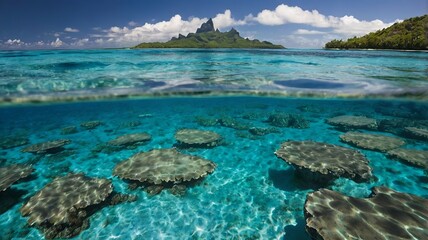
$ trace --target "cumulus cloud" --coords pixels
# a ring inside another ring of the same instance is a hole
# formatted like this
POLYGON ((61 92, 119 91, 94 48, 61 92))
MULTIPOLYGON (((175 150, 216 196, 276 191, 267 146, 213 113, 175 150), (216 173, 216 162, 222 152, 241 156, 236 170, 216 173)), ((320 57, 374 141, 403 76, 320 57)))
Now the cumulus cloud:
POLYGON ((169 39, 173 36, 175 36, 179 33, 186 34, 195 31, 204 21, 203 19, 193 18, 187 21, 182 19, 180 15, 174 15, 170 20, 158 22, 153 24, 149 23, 145 23, 144 25, 133 28, 123 27, 123 28, 115 26, 107 30, 105 35, 99 35, 96 37, 105 37, 108 41, 113 42, 112 41, 124 43, 135 43, 143 41, 149 42, 158 41, 164 41, 169 39))
POLYGON ((237 20, 232 17, 232 14, 230 10, 228 8, 224 13, 220 13, 216 15, 213 19, 213 21, 215 28, 217 28, 221 29, 233 26, 243 25, 247 24, 245 20, 237 20))
POLYGON ((70 45, 80 47, 82 47, 88 44, 89 42, 89 38, 85 38, 77 40, 76 41, 70 44, 70 45))
POLYGON ((131 22, 128 22, 128 25, 132 27, 137 25, 137 22, 133 21, 129 21, 131 22))
POLYGON ((326 32, 314 30, 303 29, 299 29, 295 31, 294 34, 301 35, 315 35, 326 34, 326 32))
POLYGON ((246 18, 264 25, 280 25, 289 23, 302 24, 320 28, 332 28, 333 32, 345 35, 361 35, 387 27, 393 24, 395 22, 389 23, 385 23, 381 20, 363 21, 351 16, 346 15, 342 17, 326 16, 320 13, 316 10, 304 10, 297 6, 289 6, 282 3, 273 10, 263 10, 255 16, 250 15, 246 18))
MULTIPOLYGON (((395 22, 387 23, 380 20, 361 20, 354 17, 346 15, 341 17, 324 15, 316 10, 305 10, 297 6, 289 6, 285 4, 280 4, 274 9, 265 9, 254 15, 250 14, 241 19, 236 19, 232 16, 232 12, 228 9, 221 13, 216 14, 213 18, 214 26, 224 31, 233 26, 239 26, 251 24, 259 24, 271 26, 275 26, 287 24, 295 24, 306 25, 308 29, 301 28, 291 33, 284 33, 284 38, 278 36, 270 41, 285 43, 283 44, 287 46, 293 45, 300 46, 320 47, 324 43, 334 38, 344 38, 361 35, 387 27, 395 22)), ((103 47, 118 47, 131 46, 143 42, 166 41, 176 36, 180 33, 184 35, 195 31, 202 23, 206 22, 209 18, 191 17, 185 20, 178 14, 173 16, 168 20, 156 22, 154 19, 150 22, 141 25, 134 21, 129 21, 125 27, 114 26, 107 29, 103 29, 99 27, 94 27, 92 33, 81 39, 73 38, 72 35, 61 37, 65 33, 76 33, 80 30, 70 27, 66 27, 63 32, 53 32, 56 40, 51 42, 50 41, 29 43, 25 43, 19 39, 10 39, 2 44, 3 46, 10 47, 23 47, 33 46, 38 47, 42 46, 49 47, 90 47, 94 46, 103 47), (60 37, 65 41, 63 42, 60 37)), ((258 37, 265 39, 263 36, 258 36, 257 32, 246 33, 241 33, 251 38, 258 37)))
POLYGON ((96 39, 94 42, 97 44, 103 44, 104 43, 104 39, 100 38, 96 39))
POLYGON ((63 30, 66 32, 76 33, 79 32, 79 29, 71 28, 72 27, 67 27, 63 30))
POLYGON ((341 37, 340 36, 335 34, 326 33, 314 36, 316 34, 294 34, 288 35, 284 38, 283 43, 284 45, 295 48, 319 48, 323 46, 329 41, 336 38, 336 39, 341 37))
POLYGON ((19 39, 9 39, 3 43, 10 46, 20 46, 25 44, 25 42, 24 42, 19 39))
MULTIPOLYGON (((132 28, 128 27, 119 27, 115 26, 105 30, 105 34, 94 34, 90 37, 103 38, 107 40, 103 42, 129 44, 135 44, 141 42, 145 42, 166 41, 173 37, 177 36, 179 34, 187 35, 188 33, 195 32, 197 28, 201 26, 202 23, 206 22, 209 18, 203 18, 193 17, 185 20, 178 14, 168 20, 155 23, 146 23, 143 25, 132 28)), ((222 29, 233 26, 242 25, 246 23, 244 20, 237 20, 233 18, 230 10, 225 10, 225 12, 217 14, 213 19, 214 27, 222 29)))
POLYGON ((51 42, 50 45, 50 46, 55 47, 60 47, 64 45, 64 42, 62 41, 58 38, 56 38, 56 40, 51 42))

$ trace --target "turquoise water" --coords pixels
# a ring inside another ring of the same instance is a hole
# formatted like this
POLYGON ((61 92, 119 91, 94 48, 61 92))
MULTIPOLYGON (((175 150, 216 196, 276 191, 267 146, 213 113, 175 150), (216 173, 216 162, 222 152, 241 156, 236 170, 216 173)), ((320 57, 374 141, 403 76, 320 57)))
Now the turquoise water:
POLYGON ((331 96, 352 96, 427 95, 428 85, 428 54, 423 52, 365 51, 288 50, 205 50, 201 49, 191 50, 89 50, 39 51, 0 51, 0 100, 5 101, 47 100, 61 98, 88 98, 113 96, 167 94, 187 92, 209 92, 268 93, 297 96, 306 95, 331 96))
MULTIPOLYGON (((27 218, 20 215, 19 210, 23 203, 54 178, 72 172, 82 172, 89 176, 112 179, 116 192, 138 195, 138 201, 103 208, 90 217, 90 227, 79 234, 75 239, 309 239, 304 227, 303 206, 307 193, 320 187, 297 178, 292 167, 274 155, 274 151, 286 140, 313 140, 358 149, 339 141, 342 132, 326 123, 326 119, 340 115, 359 115, 378 119, 402 119, 428 127, 428 103, 410 98, 369 100, 365 94, 407 93, 412 96, 425 99, 424 92, 427 86, 427 53, 360 51, 340 52, 316 50, 265 51, 261 50, 153 50, 143 51, 121 50, 89 50, 85 51, 4 51, 0 53, 0 96, 4 98, 0 110, 0 136, 27 136, 31 144, 50 140, 67 138, 71 140, 63 152, 41 156, 19 151, 25 146, 0 150, 0 166, 16 163, 31 163, 35 169, 34 178, 14 184, 11 189, 23 191, 10 207, 0 212, 0 235, 2 239, 44 239, 40 230, 26 226, 27 218), (176 196, 167 191, 151 196, 141 189, 130 190, 125 182, 112 175, 113 166, 138 152, 173 147, 176 142, 173 135, 181 128, 193 128, 215 131, 224 138, 223 145, 208 149, 192 149, 179 151, 209 159, 217 164, 216 170, 205 178, 202 183, 188 189, 184 196, 176 196), (278 127, 276 132, 261 136, 252 135, 247 129, 239 130, 219 125, 207 126, 200 125, 200 118, 216 119, 230 117, 250 127, 271 127, 266 121, 270 114, 278 112, 297 114, 309 121, 310 127, 305 129, 278 127), (120 135, 145 131, 153 136, 151 141, 138 147, 110 152, 100 150, 100 146, 120 135), (81 96, 88 98, 130 95, 152 95, 148 98, 37 104, 11 104, 9 102, 67 100, 81 96), (260 96, 223 96, 228 91, 238 91, 243 94, 254 91, 284 93, 295 96, 302 92, 315 95, 319 98, 264 97, 260 96), (160 98, 152 94, 183 93, 210 93, 217 96, 191 96, 160 98), (92 130, 84 130, 79 123, 99 119, 103 124, 92 130), (77 133, 62 136, 61 129, 68 126, 77 126, 77 133), (358 95, 364 99, 332 99, 345 93, 358 95)), ((328 187, 350 196, 368 197, 371 187, 383 185, 399 191, 428 198, 428 176, 424 170, 387 158, 383 153, 359 149, 369 160, 376 180, 366 183, 359 183, 343 178, 337 179, 328 187)), ((428 150, 428 143, 417 139, 403 138, 406 142, 405 148, 428 150)), ((392 132, 363 131, 395 136, 392 132)))

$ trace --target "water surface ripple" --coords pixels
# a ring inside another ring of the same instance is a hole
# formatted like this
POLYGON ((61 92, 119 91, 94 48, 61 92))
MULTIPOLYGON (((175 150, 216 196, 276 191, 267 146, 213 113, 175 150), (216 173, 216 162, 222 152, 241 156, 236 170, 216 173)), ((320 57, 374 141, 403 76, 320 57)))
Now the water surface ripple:
POLYGON ((267 93, 276 95, 345 97, 384 96, 405 96, 426 98, 428 86, 428 52, 371 51, 294 50, 285 50, 191 49, 151 49, 141 50, 115 49, 107 50, 98 50, 0 51, 0 102, 6 102, 68 100, 97 97, 164 95, 177 93, 208 94, 239 93, 248 94, 267 93))

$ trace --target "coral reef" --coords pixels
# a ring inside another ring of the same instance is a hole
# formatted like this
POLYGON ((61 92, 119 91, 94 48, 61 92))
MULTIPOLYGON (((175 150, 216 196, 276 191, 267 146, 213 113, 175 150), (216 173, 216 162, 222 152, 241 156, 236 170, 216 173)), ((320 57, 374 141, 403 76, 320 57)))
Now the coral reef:
POLYGON ((27 137, 23 136, 5 136, 7 137, 2 137, 0 140, 0 148, 3 149, 7 149, 14 148, 20 146, 22 146, 28 144, 29 141, 27 137))
POLYGON ((108 142, 108 144, 114 146, 119 147, 123 147, 132 146, 140 144, 145 143, 151 140, 151 135, 150 135, 147 133, 134 133, 132 134, 126 134, 118 137, 108 142))
POLYGON ((90 130, 94 129, 102 124, 102 122, 100 121, 88 121, 80 123, 80 126, 85 129, 88 130, 90 130))
POLYGON ((345 196, 340 193, 330 190, 324 189, 308 194, 305 205, 306 230, 313 239, 428 239, 428 200, 414 195, 397 192, 385 187, 376 187, 372 189, 372 195, 368 198, 362 199, 345 196))
POLYGON ((424 128, 409 127, 405 127, 407 128, 404 128, 406 136, 409 136, 417 139, 424 140, 428 140, 428 129, 424 128))
POLYGON ((365 149, 383 152, 397 148, 398 148, 405 144, 405 141, 399 138, 375 134, 370 134, 358 132, 348 132, 340 136, 341 141, 360 148, 365 149))
POLYGON ((318 182, 329 182, 337 178, 342 177, 348 178, 358 182, 368 181, 372 176, 371 169, 368 164, 368 160, 360 152, 347 148, 342 147, 335 145, 320 142, 306 141, 285 141, 275 153, 276 156, 295 167, 296 171, 303 177, 310 180, 318 182))
POLYGON ((378 124, 376 120, 376 119, 369 118, 362 116, 341 115, 343 116, 339 116, 328 119, 327 122, 329 124, 337 127, 340 129, 346 130, 359 129, 364 129, 375 130, 378 128, 378 124))
POLYGON ((248 124, 244 122, 240 121, 235 118, 231 117, 222 117, 217 120, 220 125, 224 127, 232 128, 238 130, 247 130, 251 128, 252 127, 248 124))
POLYGON ((253 135, 258 136, 262 136, 273 133, 279 133, 280 131, 276 128, 273 127, 267 128, 254 127, 247 130, 253 135))
POLYGON ((104 179, 90 178, 82 174, 69 174, 67 176, 56 178, 33 196, 29 200, 21 209, 22 216, 29 216, 28 221, 28 225, 40 228, 48 239, 55 238, 67 238, 72 237, 78 234, 89 226, 88 214, 89 208, 101 203, 112 193, 113 187, 110 180, 104 179))
POLYGON ((277 112, 278 113, 274 113, 269 116, 267 122, 271 125, 277 127, 286 127, 303 129, 305 128, 309 128, 309 122, 301 116, 300 115, 292 114, 277 112))
POLYGON ((63 150, 63 146, 68 144, 72 141, 68 139, 58 139, 60 140, 55 140, 39 143, 32 145, 28 146, 21 150, 22 152, 26 152, 38 154, 53 153, 59 152, 63 150))
POLYGON ((25 178, 30 175, 33 171, 34 170, 31 166, 27 165, 21 165, 16 164, 0 168, 0 192, 4 191, 10 187, 13 184, 19 180, 25 178))
POLYGON ((147 152, 141 152, 134 155, 129 159, 119 163, 115 166, 113 174, 123 179, 134 181, 147 185, 147 191, 159 193, 162 188, 172 184, 173 185, 189 182, 201 179, 215 170, 216 164, 208 160, 195 156, 183 154, 174 149, 157 149, 147 152))
POLYGON ((209 118, 201 116, 197 116, 196 118, 195 116, 195 122, 199 124, 201 126, 207 127, 214 126, 218 124, 218 120, 214 118, 209 118))
POLYGON ((190 148, 194 147, 199 148, 211 148, 217 146, 220 142, 222 138, 220 135, 214 132, 210 131, 206 131, 194 129, 181 129, 175 133, 175 137, 178 143, 178 146, 182 148, 190 148))
POLYGON ((387 152, 388 157, 401 160, 403 162, 410 165, 415 166, 426 169, 428 170, 428 151, 421 150, 409 149, 398 148, 387 152))
POLYGON ((68 126, 61 129, 61 134, 64 135, 73 134, 78 132, 77 127, 75 126, 68 126))

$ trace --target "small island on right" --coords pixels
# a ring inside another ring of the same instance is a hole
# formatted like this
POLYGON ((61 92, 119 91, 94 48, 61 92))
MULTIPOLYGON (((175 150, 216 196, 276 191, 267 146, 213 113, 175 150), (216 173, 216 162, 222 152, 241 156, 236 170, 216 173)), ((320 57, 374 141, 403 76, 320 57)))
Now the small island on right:
POLYGON ((361 37, 355 37, 348 39, 345 41, 335 39, 325 44, 325 49, 383 49, 406 50, 428 50, 428 15, 425 15, 408 19, 407 19, 400 23, 396 23, 389 27, 375 32, 370 33, 361 37))

